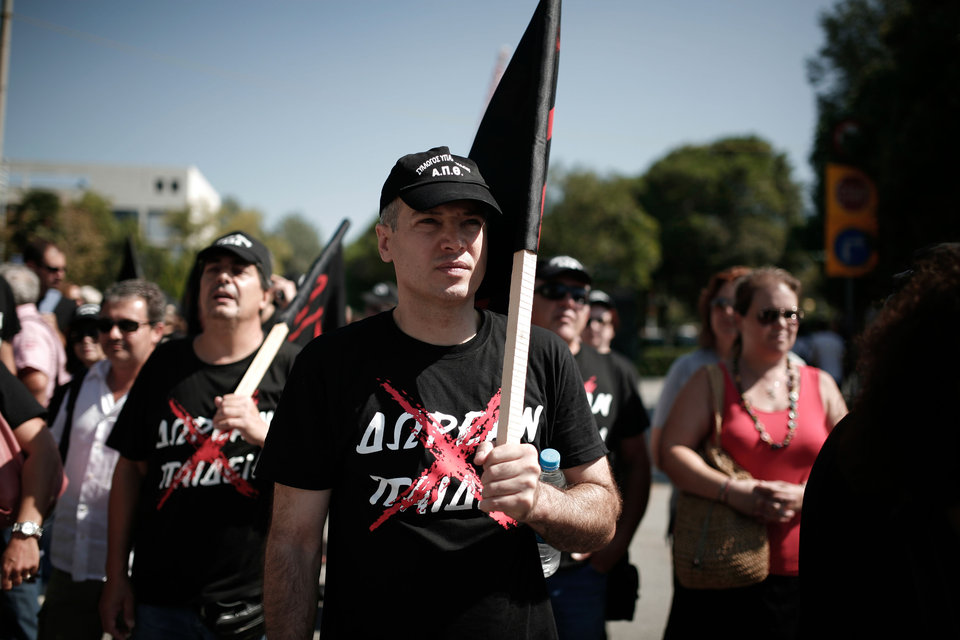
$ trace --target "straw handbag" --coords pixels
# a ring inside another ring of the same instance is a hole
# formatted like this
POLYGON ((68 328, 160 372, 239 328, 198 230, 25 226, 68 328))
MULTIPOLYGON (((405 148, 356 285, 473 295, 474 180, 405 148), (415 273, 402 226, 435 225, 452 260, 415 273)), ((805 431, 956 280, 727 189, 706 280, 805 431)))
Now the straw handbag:
MULTIPOLYGON (((769 547, 766 525, 733 509, 720 501, 680 492, 677 502, 673 538, 673 555, 675 575, 682 586, 692 589, 722 589, 746 586, 763 581, 769 573, 769 547)), ((722 427, 723 374, 718 365, 707 366, 714 406, 715 432, 705 439, 701 455, 708 464, 734 479, 751 479, 750 474, 739 466, 719 444, 722 427)))

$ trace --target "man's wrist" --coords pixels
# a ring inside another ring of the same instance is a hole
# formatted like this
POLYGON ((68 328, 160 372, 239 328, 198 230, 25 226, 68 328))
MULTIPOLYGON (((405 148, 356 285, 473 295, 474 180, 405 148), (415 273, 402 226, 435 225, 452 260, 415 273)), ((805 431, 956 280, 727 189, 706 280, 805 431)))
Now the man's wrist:
POLYGON ((26 538, 32 537, 37 539, 38 541, 42 538, 43 530, 39 523, 28 520, 13 523, 12 528, 11 527, 12 534, 22 536, 26 538))

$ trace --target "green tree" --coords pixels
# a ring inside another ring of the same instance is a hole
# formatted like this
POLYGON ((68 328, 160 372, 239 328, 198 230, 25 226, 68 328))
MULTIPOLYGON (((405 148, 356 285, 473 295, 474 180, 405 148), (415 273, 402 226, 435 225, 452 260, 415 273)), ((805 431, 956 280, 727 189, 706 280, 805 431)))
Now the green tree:
POLYGON ((692 315, 699 292, 712 273, 735 264, 754 266, 773 264, 789 267, 784 261, 791 232, 802 222, 801 188, 793 180, 786 155, 774 151, 769 143, 756 136, 724 138, 710 144, 682 146, 650 166, 639 187, 639 202, 660 224, 662 261, 655 278, 659 295, 674 299, 692 315))
POLYGON ((290 248, 290 255, 278 271, 284 273, 298 276, 305 273, 310 267, 323 248, 316 228, 302 214, 293 213, 285 216, 279 221, 275 228, 274 234, 285 241, 290 248))
POLYGON ((113 215, 109 201, 97 193, 87 191, 77 200, 69 203, 62 208, 60 232, 65 240, 59 243, 66 256, 68 268, 67 280, 74 283, 91 285, 101 290, 115 281, 121 265, 123 240, 122 227, 113 215))
POLYGON ((960 144, 960 37, 960 3, 953 1, 921 0, 843 0, 820 16, 825 42, 817 56, 808 62, 808 76, 817 93, 818 121, 811 161, 817 179, 813 196, 818 210, 805 239, 809 248, 823 248, 823 172, 828 161, 856 166, 873 178, 878 191, 879 265, 874 274, 858 285, 870 297, 884 294, 889 286, 889 275, 902 269, 916 249, 933 242, 960 239, 960 220, 955 184, 956 150, 960 144))
POLYGON ((636 180, 618 176, 603 178, 589 171, 558 172, 551 176, 551 196, 543 218, 539 253, 544 256, 563 255, 575 256, 590 268, 598 287, 624 289, 637 292, 650 286, 652 272, 660 262, 659 227, 657 221, 644 210, 635 197, 636 180))
POLYGON ((373 287, 377 282, 395 282, 395 276, 393 266, 381 260, 378 249, 375 228, 380 219, 374 218, 360 235, 344 249, 345 278, 348 295, 348 304, 355 309, 363 309, 362 295, 373 287))
POLYGON ((62 242, 63 234, 61 228, 61 203, 58 195, 51 191, 40 189, 33 189, 24 194, 19 204, 10 208, 4 230, 4 260, 10 260, 14 255, 21 254, 29 242, 36 238, 40 238, 58 243, 62 242))

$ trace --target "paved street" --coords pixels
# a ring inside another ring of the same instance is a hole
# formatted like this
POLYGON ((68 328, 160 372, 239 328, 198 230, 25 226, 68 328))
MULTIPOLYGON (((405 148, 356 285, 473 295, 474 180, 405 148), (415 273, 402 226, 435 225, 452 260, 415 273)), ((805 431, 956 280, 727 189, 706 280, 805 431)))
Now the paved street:
POLYGON ((607 626, 609 640, 660 640, 669 610, 672 593, 672 578, 670 548, 665 535, 668 517, 668 508, 671 486, 663 479, 655 482, 652 488, 649 506, 630 547, 630 560, 640 569, 641 581, 640 595, 634 620, 629 622, 610 622, 607 626))

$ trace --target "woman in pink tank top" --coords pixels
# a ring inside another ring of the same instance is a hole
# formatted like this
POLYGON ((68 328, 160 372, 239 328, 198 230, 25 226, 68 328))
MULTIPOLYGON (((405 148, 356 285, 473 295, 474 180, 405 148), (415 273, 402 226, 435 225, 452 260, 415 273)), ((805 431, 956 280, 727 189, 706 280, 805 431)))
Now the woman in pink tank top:
POLYGON ((660 453, 663 469, 679 489, 724 503, 767 524, 770 547, 770 576, 759 584, 731 589, 689 589, 675 583, 674 601, 664 638, 694 637, 695 632, 717 632, 722 621, 729 621, 731 633, 741 638, 796 638, 799 607, 799 531, 805 483, 820 447, 833 427, 847 412, 845 402, 831 375, 799 363, 789 356, 803 312, 799 308, 800 282, 783 269, 767 268, 757 269, 738 283, 734 306, 739 337, 732 356, 721 364, 724 380, 721 444, 734 460, 754 477, 736 481, 707 465, 697 451, 713 430, 713 401, 706 368, 699 370, 681 391, 663 429, 660 453))

